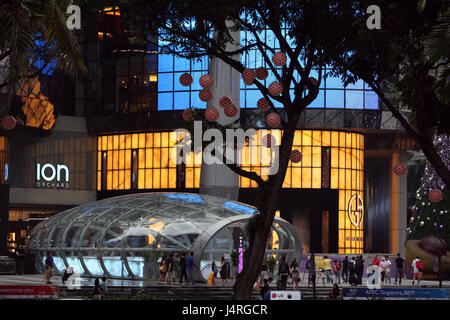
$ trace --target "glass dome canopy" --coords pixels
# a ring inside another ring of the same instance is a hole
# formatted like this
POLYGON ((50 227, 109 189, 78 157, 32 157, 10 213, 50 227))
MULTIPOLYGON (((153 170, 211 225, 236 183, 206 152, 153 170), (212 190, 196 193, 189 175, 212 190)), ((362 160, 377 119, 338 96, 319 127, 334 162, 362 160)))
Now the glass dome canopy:
MULTIPOLYGON (((31 232, 28 249, 36 255, 36 267, 42 271, 46 252, 51 251, 54 257, 56 271, 61 272, 69 266, 73 267, 76 272, 89 276, 105 275, 114 278, 154 279, 159 276, 159 263, 161 256, 193 251, 195 261, 202 260, 201 265, 208 265, 208 261, 203 261, 205 249, 211 253, 210 240, 230 226, 243 225, 253 214, 259 214, 256 208, 241 203, 207 195, 180 193, 140 193, 101 200, 67 210, 37 225, 31 232)), ((294 252, 301 248, 299 238, 294 229, 284 220, 278 218, 273 227, 282 230, 291 240, 284 253, 294 252)), ((230 238, 221 239, 222 243, 227 241, 230 245, 222 246, 220 252, 226 254, 223 248, 236 249, 233 243, 233 233, 228 232, 230 238)), ((202 272, 196 270, 195 275, 197 280, 205 280, 202 272)))

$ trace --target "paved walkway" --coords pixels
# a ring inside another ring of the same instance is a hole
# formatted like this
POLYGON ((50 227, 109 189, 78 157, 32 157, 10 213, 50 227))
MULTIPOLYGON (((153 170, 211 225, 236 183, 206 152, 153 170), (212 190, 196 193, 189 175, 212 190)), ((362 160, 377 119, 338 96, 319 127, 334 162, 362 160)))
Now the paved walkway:
MULTIPOLYGON (((42 274, 31 274, 29 275, 0 275, 0 285, 44 285, 42 274)), ((157 286, 159 282, 155 281, 128 280, 108 279, 108 286, 116 287, 131 286, 137 287, 152 286, 157 286)), ((438 288, 438 281, 434 280, 421 280, 420 287, 432 288, 433 287, 438 288)), ((81 277, 80 282, 80 286, 93 286, 95 278, 81 277)), ((56 285, 63 286, 61 276, 55 275, 52 279, 52 283, 56 285)), ((307 273, 303 278, 303 273, 300 277, 303 281, 299 283, 300 290, 303 287, 307 287, 307 273)), ((412 280, 406 279, 402 279, 402 287, 412 287, 412 280)), ((331 289, 332 283, 323 285, 321 280, 317 282, 317 287, 330 287, 331 289)), ((224 286, 230 287, 234 284, 234 280, 229 280, 224 286)), ((450 281, 443 281, 443 287, 450 288, 450 281)), ((383 286, 384 287, 401 287, 393 284, 393 279, 391 283, 383 286)), ((216 279, 216 287, 222 286, 220 279, 216 279)), ((341 282, 340 287, 349 287, 350 285, 341 282)), ((196 286, 207 286, 203 283, 197 283, 196 286)), ((288 289, 292 288, 292 284, 288 281, 288 289)), ((363 286, 365 286, 366 278, 363 278, 363 286)), ((160 286, 170 286, 168 285, 160 284, 160 286)), ((275 286, 275 281, 271 283, 275 286)))

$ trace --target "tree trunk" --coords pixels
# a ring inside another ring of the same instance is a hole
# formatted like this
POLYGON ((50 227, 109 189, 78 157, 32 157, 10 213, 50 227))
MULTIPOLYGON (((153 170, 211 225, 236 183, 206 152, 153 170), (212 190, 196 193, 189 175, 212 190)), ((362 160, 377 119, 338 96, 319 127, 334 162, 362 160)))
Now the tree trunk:
POLYGON ((279 165, 278 173, 270 177, 267 185, 260 187, 261 193, 260 205, 258 207, 260 214, 254 217, 248 225, 249 246, 244 255, 244 267, 241 273, 237 276, 234 288, 234 298, 238 300, 246 300, 250 299, 253 287, 260 273, 265 252, 268 238, 274 219, 280 191, 285 178, 296 127, 300 112, 290 116, 290 120, 283 132, 283 134, 280 148, 279 165))

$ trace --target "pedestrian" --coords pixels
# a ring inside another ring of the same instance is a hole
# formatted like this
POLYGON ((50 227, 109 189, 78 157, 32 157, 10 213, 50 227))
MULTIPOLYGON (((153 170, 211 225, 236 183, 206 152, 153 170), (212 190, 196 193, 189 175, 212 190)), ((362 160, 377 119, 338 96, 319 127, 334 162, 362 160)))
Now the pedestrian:
POLYGON ((377 255, 375 255, 373 261, 372 260, 372 265, 375 266, 379 267, 380 261, 381 263, 380 259, 378 259, 377 255))
POLYGON ((329 294, 329 297, 332 299, 338 299, 340 295, 340 290, 338 284, 335 283, 329 294))
POLYGON ((183 277, 186 283, 187 281, 187 274, 186 270, 187 266, 186 253, 183 252, 181 258, 180 257, 179 270, 180 273, 179 282, 181 286, 183 283, 183 277))
POLYGON ((212 274, 213 272, 214 278, 217 278, 218 269, 216 264, 214 260, 212 261, 211 270, 212 274))
POLYGON ((261 299, 263 300, 267 299, 266 298, 267 293, 270 291, 269 285, 269 282, 267 278, 266 280, 264 277, 263 282, 263 286, 262 286, 260 291, 261 299))
POLYGON ((323 285, 325 285, 326 273, 326 272, 322 267, 320 270, 320 277, 322 281, 323 285))
POLYGON ((107 280, 106 276, 103 276, 101 280, 100 286, 102 290, 103 294, 103 296, 106 296, 108 292, 107 281, 107 280))
POLYGON ((356 268, 355 272, 357 277, 358 284, 362 285, 362 281, 364 270, 365 260, 364 262, 363 257, 361 254, 356 260, 356 268))
POLYGON ((94 283, 94 287, 93 291, 94 297, 96 300, 100 300, 104 295, 104 293, 100 285, 99 279, 97 278, 96 278, 94 283))
POLYGON ((412 284, 414 287, 415 283, 415 279, 419 280, 418 281, 417 284, 419 287, 422 274, 422 273, 424 266, 423 262, 421 261, 419 256, 418 256, 413 260, 412 264, 413 270, 413 279, 412 284))
POLYGON ((306 263, 306 268, 308 271, 308 285, 309 287, 310 283, 315 283, 316 272, 316 268, 315 259, 314 253, 312 253, 309 259, 306 263))
POLYGON ((295 257, 293 257, 290 265, 292 278, 293 290, 298 290, 299 276, 299 267, 295 257))
POLYGON ((327 277, 327 283, 333 283, 331 275, 332 269, 332 263, 331 259, 330 259, 326 256, 324 256, 324 265, 327 277))
POLYGON ((43 279, 46 283, 47 284, 51 284, 52 282, 50 281, 52 276, 52 272, 54 265, 53 257, 51 252, 47 252, 47 257, 45 261, 45 268, 44 279, 43 279))
POLYGON ((280 284, 281 290, 286 290, 288 276, 289 274, 289 267, 286 261, 286 257, 284 255, 281 259, 280 264, 279 262, 278 274, 280 277, 280 284))
POLYGON ((358 283, 358 278, 356 270, 356 262, 355 257, 352 257, 349 263, 349 271, 350 275, 349 276, 349 283, 350 283, 352 287, 356 287, 358 283))
POLYGON ((221 259, 220 272, 220 276, 222 280, 222 284, 224 287, 225 282, 229 282, 227 280, 227 269, 224 257, 222 255, 221 259))
POLYGON ((24 273, 24 261, 26 252, 24 246, 21 244, 19 244, 17 249, 15 253, 16 253, 16 274, 19 275, 23 275, 24 273))
POLYGON ((167 271, 166 262, 166 258, 167 257, 163 256, 160 263, 160 276, 158 282, 158 284, 161 284, 163 281, 166 282, 167 271))
POLYGON ((395 284, 401 285, 401 282, 404 275, 404 259, 402 258, 400 253, 398 253, 395 261, 396 267, 396 273, 394 283, 395 284), (398 283, 397 281, 398 278, 398 283))
POLYGON ((176 282, 176 280, 174 274, 174 254, 172 253, 170 253, 166 263, 167 265, 167 274, 166 278, 165 283, 166 284, 172 280, 172 282, 175 286, 176 282))
POLYGON ((263 261, 260 274, 260 278, 259 283, 261 283, 262 285, 263 281, 267 278, 268 273, 268 269, 266 264, 266 260, 264 257, 263 261))
POLYGON ((194 262, 194 252, 191 251, 187 259, 187 266, 186 271, 187 269, 187 280, 188 284, 194 285, 194 281, 193 270, 195 265, 194 262))
POLYGON ((339 283, 340 285, 340 276, 341 266, 340 261, 335 260, 333 261, 333 265, 332 267, 335 278, 335 282, 333 283, 339 283))
POLYGON ((384 263, 382 268, 384 272, 384 276, 383 281, 384 279, 383 283, 384 285, 384 282, 388 282, 390 286, 391 282, 390 277, 390 272, 391 264, 392 264, 388 256, 386 255, 384 258, 384 263))
POLYGON ((69 266, 66 270, 65 269, 62 277, 62 282, 64 286, 65 284, 65 283, 73 274, 73 267, 69 266))
POLYGON ((381 276, 381 284, 384 285, 385 275, 385 260, 386 259, 382 258, 381 259, 378 266, 379 268, 379 269, 381 276))
POLYGON ((349 263, 348 256, 345 256, 344 260, 342 262, 342 278, 344 283, 348 283, 348 281, 349 263))

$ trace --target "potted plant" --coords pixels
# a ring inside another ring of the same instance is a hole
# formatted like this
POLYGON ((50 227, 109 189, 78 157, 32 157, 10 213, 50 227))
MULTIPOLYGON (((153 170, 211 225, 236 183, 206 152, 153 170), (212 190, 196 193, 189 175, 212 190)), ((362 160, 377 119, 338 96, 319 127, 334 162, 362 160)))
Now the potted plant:
POLYGON ((231 260, 233 267, 233 271, 234 277, 236 277, 238 273, 239 257, 239 252, 237 250, 233 250, 230 255, 231 256, 231 260))
POLYGON ((269 271, 269 277, 274 278, 274 272, 276 264, 277 264, 277 260, 271 255, 266 259, 266 264, 269 271))

